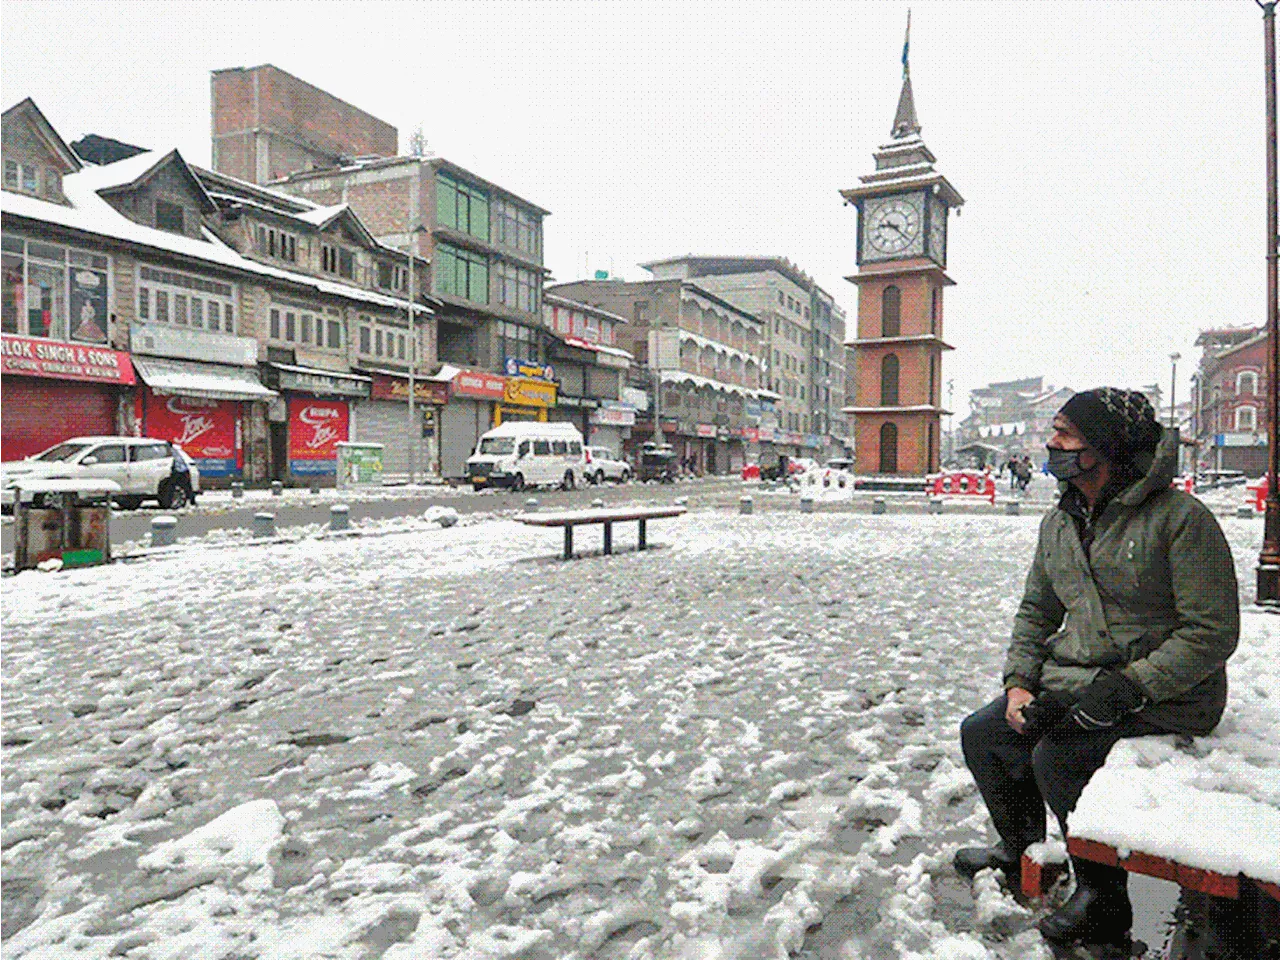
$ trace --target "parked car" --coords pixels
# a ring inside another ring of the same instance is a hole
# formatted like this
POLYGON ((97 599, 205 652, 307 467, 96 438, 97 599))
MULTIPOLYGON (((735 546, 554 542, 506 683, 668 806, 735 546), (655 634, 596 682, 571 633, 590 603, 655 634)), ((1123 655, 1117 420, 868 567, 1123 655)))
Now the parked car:
POLYGON ((473 455, 466 461, 467 476, 474 488, 503 487, 520 490, 528 486, 555 485, 571 490, 585 479, 587 467, 582 436, 575 426, 567 423, 511 422, 500 425, 481 436, 473 455))
POLYGON ((632 472, 630 465, 606 447, 590 446, 585 448, 586 476, 592 483, 601 484, 606 480, 613 480, 623 484, 630 480, 632 472))
POLYGON ((854 460, 841 457, 832 459, 827 462, 826 468, 830 470, 839 470, 852 473, 854 468, 854 460))
POLYGON ((123 492, 114 498, 122 508, 133 509, 150 499, 156 500, 165 509, 175 509, 194 502, 200 491, 200 475, 195 463, 179 446, 163 440, 118 436, 89 436, 72 438, 23 460, 0 464, 0 501, 6 511, 12 509, 15 498, 14 484, 25 478, 52 479, 92 478, 112 480, 119 484, 123 492))
POLYGON ((1211 489, 1241 485, 1245 485, 1248 481, 1247 476, 1240 470, 1205 470, 1198 473, 1196 479, 1196 485, 1204 489, 1211 489))

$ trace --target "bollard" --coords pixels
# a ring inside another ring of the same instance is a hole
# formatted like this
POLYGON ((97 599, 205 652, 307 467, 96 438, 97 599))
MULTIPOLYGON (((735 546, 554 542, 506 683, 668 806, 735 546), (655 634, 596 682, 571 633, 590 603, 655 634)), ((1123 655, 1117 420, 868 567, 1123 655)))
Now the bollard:
POLYGON ((604 503, 603 499, 597 498, 592 501, 591 506, 594 508, 604 508, 604 503))
POLYGON ((872 508, 872 514, 886 514, 886 500, 882 497, 877 497, 873 499, 872 508))
POLYGON ((282 496, 283 484, 281 480, 273 480, 271 483, 271 492, 272 496, 282 496))
POLYGON ((177 519, 172 516, 163 515, 153 517, 151 521, 151 547, 165 547, 174 545, 176 541, 176 531, 177 519))
POLYGON ((313 476, 310 481, 309 488, 310 495, 318 495, 320 492, 320 482, 318 476, 313 476))
POLYGON ((1010 500, 1005 503, 1005 511, 1006 515, 1016 516, 1020 514, 1020 502, 1016 500, 1010 500))
POLYGON ((744 496, 740 498, 739 505, 739 513, 742 515, 751 515, 753 512, 753 499, 749 496, 744 496))
POLYGON ((529 498, 525 504, 525 508, 526 512, 536 512, 540 502, 535 498, 529 498))
POLYGON ((1249 505, 1242 505, 1237 507, 1236 514, 1237 518, 1247 519, 1253 517, 1256 513, 1255 508, 1249 505))
POLYGON ((275 514, 267 512, 262 512, 254 515, 252 531, 255 539, 261 539, 275 537, 275 514))
POLYGON ((814 499, 810 496, 806 495, 801 497, 800 502, 800 512, 804 514, 811 514, 814 510, 814 499))
POLYGON ((928 502, 927 508, 928 514, 941 515, 943 511, 944 502, 942 498, 938 497, 931 497, 928 502))
POLYGON ((244 482, 236 481, 231 482, 231 496, 235 499, 240 499, 244 497, 244 482))
POLYGON ((345 504, 333 504, 330 508, 330 518, 329 527, 331 531, 343 531, 349 529, 349 506, 345 504))

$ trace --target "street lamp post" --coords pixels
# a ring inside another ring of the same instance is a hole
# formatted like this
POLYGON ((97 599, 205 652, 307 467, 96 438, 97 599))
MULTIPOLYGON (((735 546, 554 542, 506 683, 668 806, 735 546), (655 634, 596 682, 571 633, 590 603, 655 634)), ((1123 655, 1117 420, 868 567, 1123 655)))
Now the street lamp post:
POLYGON ((1280 471, 1280 449, 1278 445, 1278 419, 1280 415, 1280 311, 1278 283, 1278 260, 1280 256, 1280 227, 1277 222, 1277 126, 1275 16, 1276 1, 1258 2, 1264 13, 1267 209, 1266 234, 1267 242, 1268 434, 1268 494, 1265 505, 1263 545, 1259 556, 1256 578, 1256 604, 1280 607, 1280 490, 1276 481, 1280 471))
POLYGON ((415 481, 415 474, 417 437, 421 432, 416 416, 416 366, 418 362, 418 342, 414 303, 416 297, 415 288, 415 250, 419 235, 425 231, 425 227, 420 224, 410 232, 407 259, 408 275, 407 279, 408 293, 407 311, 408 315, 409 352, 408 361, 408 389, 407 460, 408 482, 411 486, 415 481))

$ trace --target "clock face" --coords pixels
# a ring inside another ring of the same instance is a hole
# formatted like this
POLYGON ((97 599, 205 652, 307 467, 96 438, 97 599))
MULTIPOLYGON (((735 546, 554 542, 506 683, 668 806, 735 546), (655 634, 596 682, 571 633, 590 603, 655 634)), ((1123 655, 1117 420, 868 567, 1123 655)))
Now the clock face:
POLYGON ((931 257, 941 265, 945 266, 946 252, 945 240, 946 242, 947 208, 945 204, 936 200, 931 204, 929 235, 929 250, 931 257))
POLYGON ((873 205, 868 204, 865 223, 866 243, 871 253, 890 257, 918 251, 923 219, 923 203, 921 194, 886 198, 873 205))

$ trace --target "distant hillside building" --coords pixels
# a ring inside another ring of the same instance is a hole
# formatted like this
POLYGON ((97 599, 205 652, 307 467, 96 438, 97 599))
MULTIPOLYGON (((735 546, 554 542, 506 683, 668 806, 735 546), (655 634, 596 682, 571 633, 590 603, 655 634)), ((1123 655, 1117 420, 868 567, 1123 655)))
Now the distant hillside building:
POLYGON ((1037 460, 1042 459, 1045 445, 1052 432, 1052 418, 1074 392, 1069 388, 1060 388, 1045 384, 1043 377, 1031 377, 1012 381, 993 383, 970 392, 970 414, 962 421, 957 442, 961 445, 980 443, 1000 452, 1000 460, 1007 460, 1009 456, 1026 454, 1037 460))

